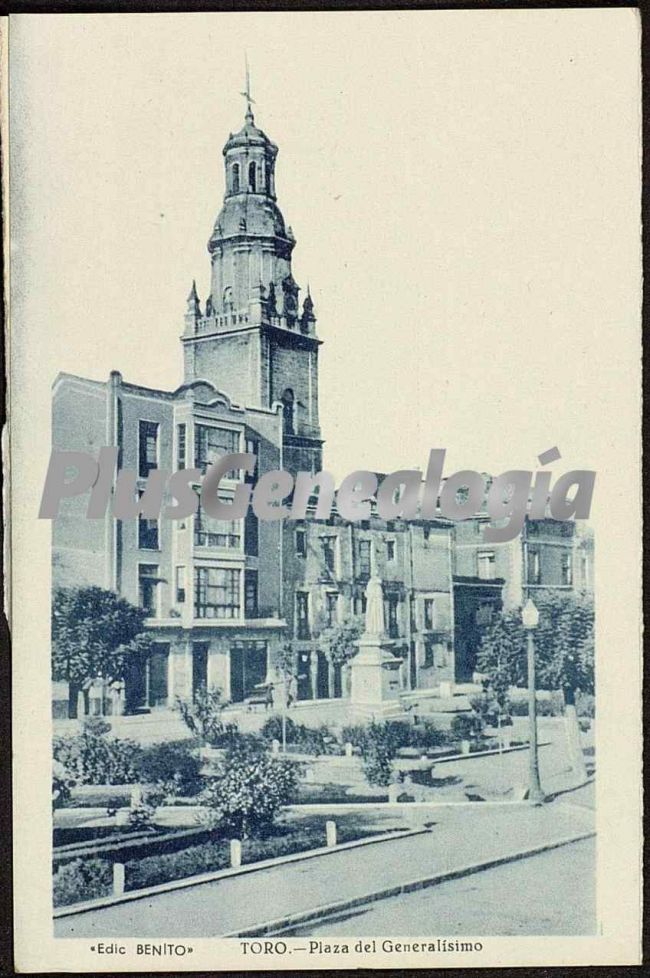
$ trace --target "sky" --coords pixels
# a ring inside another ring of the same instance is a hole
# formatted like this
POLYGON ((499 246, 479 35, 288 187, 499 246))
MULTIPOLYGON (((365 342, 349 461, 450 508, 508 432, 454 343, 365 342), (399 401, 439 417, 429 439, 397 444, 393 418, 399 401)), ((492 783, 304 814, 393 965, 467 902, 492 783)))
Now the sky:
POLYGON ((320 407, 326 466, 340 477, 354 469, 425 468, 430 447, 447 448, 446 475, 459 468, 537 468, 537 454, 559 445, 564 468, 595 468, 603 446, 614 452, 616 436, 606 404, 611 393, 624 398, 629 374, 625 341, 637 342, 638 310, 638 201, 629 186, 638 174, 638 148, 628 135, 635 122, 638 71, 633 59, 621 60, 619 47, 636 32, 635 16, 598 19, 577 10, 358 13, 164 15, 25 18, 13 22, 12 72, 14 348, 38 363, 42 397, 59 369, 103 380, 116 368, 131 382, 172 389, 182 381, 180 335, 186 298, 193 277, 204 300, 210 277, 206 243, 223 198, 222 144, 243 122, 244 55, 248 55, 257 122, 279 146, 277 185, 279 205, 295 234, 294 276, 313 293, 321 338, 320 407))

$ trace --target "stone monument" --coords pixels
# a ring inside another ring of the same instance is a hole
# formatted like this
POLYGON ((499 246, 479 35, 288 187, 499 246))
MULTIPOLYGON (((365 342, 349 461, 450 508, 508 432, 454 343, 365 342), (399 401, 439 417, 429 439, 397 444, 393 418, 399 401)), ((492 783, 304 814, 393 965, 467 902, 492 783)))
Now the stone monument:
POLYGON ((403 660, 392 653, 394 641, 388 638, 385 631, 383 587, 374 562, 366 590, 365 630, 358 641, 359 651, 351 662, 351 703, 355 714, 361 718, 373 718, 382 719, 401 716, 403 712, 400 700, 400 681, 399 670, 403 660))

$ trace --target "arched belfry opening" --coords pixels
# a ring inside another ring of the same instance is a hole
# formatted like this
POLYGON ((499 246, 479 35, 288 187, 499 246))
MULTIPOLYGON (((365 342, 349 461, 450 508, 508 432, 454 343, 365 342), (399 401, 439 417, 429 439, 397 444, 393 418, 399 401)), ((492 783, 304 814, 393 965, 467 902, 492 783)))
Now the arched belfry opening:
POLYGON ((232 166, 232 174, 231 185, 233 193, 238 193, 240 189, 240 167, 239 163, 234 163, 232 166))
POLYGON ((255 193, 257 188, 256 173, 256 164, 253 160, 249 163, 248 174, 249 186, 249 190, 255 193))

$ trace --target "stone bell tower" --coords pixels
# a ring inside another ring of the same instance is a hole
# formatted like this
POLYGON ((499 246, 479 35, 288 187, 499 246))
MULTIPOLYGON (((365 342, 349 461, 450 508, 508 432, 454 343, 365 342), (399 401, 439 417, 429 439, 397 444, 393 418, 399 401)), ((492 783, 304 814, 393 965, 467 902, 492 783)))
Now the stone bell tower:
POLYGON ((278 148, 255 123, 247 79, 247 109, 242 129, 230 135, 224 147, 225 197, 207 246, 211 261, 211 287, 203 311, 194 284, 188 298, 182 342, 184 350, 185 380, 206 379, 243 406, 271 409, 278 401, 283 407, 283 467, 290 471, 320 469, 322 444, 318 414, 318 348, 321 341, 316 337, 314 308, 309 290, 301 304, 299 287, 292 275, 291 258, 296 241, 276 202, 275 170, 278 148))

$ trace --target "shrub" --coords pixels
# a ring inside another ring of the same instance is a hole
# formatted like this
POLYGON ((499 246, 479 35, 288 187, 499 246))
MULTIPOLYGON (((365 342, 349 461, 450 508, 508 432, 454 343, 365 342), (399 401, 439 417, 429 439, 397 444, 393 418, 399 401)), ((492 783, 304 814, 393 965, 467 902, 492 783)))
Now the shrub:
MULTIPOLYGON (((560 716, 564 713, 562 697, 560 693, 554 693, 550 699, 537 699, 536 708, 537 715, 541 717, 560 716)), ((511 714, 517 716, 528 716, 528 702, 527 698, 512 700, 511 707, 511 714)))
POLYGON ((52 805, 53 809, 64 806, 69 801, 71 794, 71 789, 75 783, 64 766, 60 761, 54 760, 52 767, 52 805))
POLYGON ((169 881, 203 873, 217 871, 230 865, 229 846, 222 841, 205 843, 199 846, 193 846, 178 852, 158 854, 127 862, 125 866, 125 881, 127 890, 139 889, 169 881))
POLYGON ((226 763, 229 764, 241 763, 244 759, 253 759, 257 757, 264 756, 267 752, 267 745, 260 737, 252 733, 243 733, 234 728, 224 738, 222 745, 226 750, 226 763))
POLYGON ((595 718, 595 698, 592 694, 579 692, 576 695, 576 711, 579 717, 595 718))
MULTIPOLYGON (((277 740, 281 742, 282 736, 282 717, 278 715, 273 715, 266 720, 260 731, 262 738, 267 741, 277 740)), ((288 743, 292 741, 295 736, 295 730, 297 725, 288 715, 285 719, 286 738, 288 743)))
POLYGON ((340 736, 342 744, 350 743, 355 747, 362 749, 365 742, 367 726, 360 724, 345 726, 341 729, 340 736))
POLYGON ((288 803, 297 786, 299 767, 286 759, 276 759, 253 749, 247 744, 244 748, 230 751, 216 777, 211 778, 199 797, 201 803, 208 808, 201 816, 202 822, 209 827, 241 839, 246 838, 252 834, 262 834, 267 831, 283 805, 288 803))
POLYGON ((385 744, 375 743, 368 746, 363 755, 363 760, 362 764, 364 773, 368 784, 372 786, 380 786, 384 787, 390 784, 392 776, 391 754, 385 744))
MULTIPOLYGON (((330 753, 333 749, 338 750, 338 745, 335 737, 326 725, 322 725, 318 728, 307 727, 303 724, 294 722, 290 717, 286 717, 286 742, 291 745, 294 749, 319 756, 323 754, 330 753)), ((261 730, 261 735, 266 741, 277 740, 282 741, 282 718, 278 716, 273 716, 266 721, 261 730)))
POLYGON ((474 712, 469 714, 465 713, 455 716, 451 723, 451 731, 459 740, 472 740, 478 738, 480 735, 482 727, 481 718, 474 712))
POLYGON ((55 906, 71 904, 100 897, 109 894, 112 889, 112 864, 106 860, 95 858, 76 859, 59 867, 53 875, 53 901, 55 906))
POLYGON ((422 723, 416 725, 413 729, 415 743, 412 745, 428 749, 448 745, 450 741, 450 736, 448 731, 442 730, 436 727, 432 721, 426 720, 422 723))
POLYGON ((143 748, 135 742, 127 739, 108 738, 102 734, 97 734, 90 726, 85 726, 81 734, 73 737, 54 737, 53 748, 54 758, 62 763, 77 783, 84 784, 111 784, 134 783, 138 780, 137 767, 143 748))
POLYGON ((399 745, 403 745, 403 738, 400 732, 395 730, 396 723, 387 723, 379 724, 373 721, 367 726, 364 742, 361 748, 362 752, 362 766, 368 784, 375 786, 386 786, 390 783, 392 775, 391 761, 399 745))
POLYGON ((140 781, 159 785, 167 796, 195 794, 199 791, 202 783, 200 774, 202 763, 194 746, 186 741, 171 741, 152 745, 144 748, 139 753, 134 766, 140 781))

